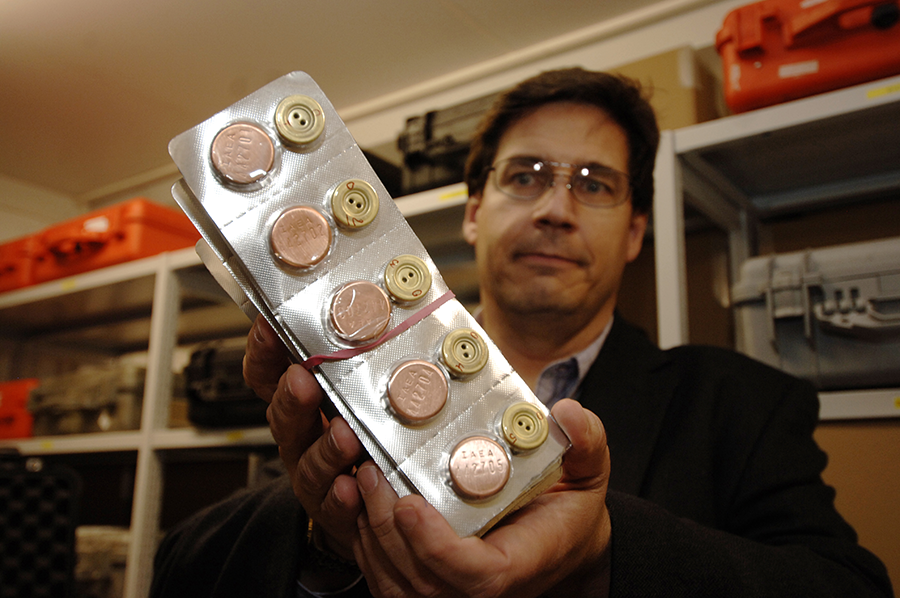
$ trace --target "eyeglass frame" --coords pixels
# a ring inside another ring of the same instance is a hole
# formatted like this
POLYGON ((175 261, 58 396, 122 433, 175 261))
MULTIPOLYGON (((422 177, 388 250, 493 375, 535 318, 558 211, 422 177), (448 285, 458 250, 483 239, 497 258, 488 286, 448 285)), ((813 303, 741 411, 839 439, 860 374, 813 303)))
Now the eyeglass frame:
POLYGON ((559 162, 528 156, 513 156, 495 162, 485 170, 486 177, 493 178, 493 184, 496 190, 513 199, 521 201, 532 201, 540 198, 551 188, 556 185, 556 179, 560 176, 567 176, 556 171, 561 168, 571 169, 566 186, 578 203, 593 208, 602 208, 611 209, 623 204, 631 199, 633 191, 633 185, 630 176, 614 168, 596 163, 583 165, 559 162), (535 165, 541 164, 549 167, 552 175, 548 184, 538 194, 531 196, 514 195, 500 187, 498 166, 515 160, 533 161, 535 165), (599 170, 621 177, 625 182, 626 191, 614 204, 601 204, 586 202, 580 197, 573 186, 573 182, 580 172, 585 169, 590 170, 599 170), (491 177, 493 171, 495 176, 491 177))

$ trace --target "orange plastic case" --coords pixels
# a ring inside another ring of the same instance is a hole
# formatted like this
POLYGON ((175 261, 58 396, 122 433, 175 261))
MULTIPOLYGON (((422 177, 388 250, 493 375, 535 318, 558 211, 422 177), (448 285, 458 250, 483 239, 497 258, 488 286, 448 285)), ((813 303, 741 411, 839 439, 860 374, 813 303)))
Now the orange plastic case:
POLYGON ((35 235, 30 235, 15 240, 0 244, 0 292, 12 290, 28 286, 34 283, 33 272, 33 265, 36 252, 37 242, 35 235))
POLYGON ((897 1, 871 0, 763 0, 734 10, 727 15, 716 39, 716 46, 723 62, 725 99, 732 111, 741 112, 894 75, 900 73, 900 8, 897 1))
POLYGON ((154 203, 142 198, 136 198, 51 226, 38 234, 38 250, 33 273, 35 282, 44 282, 172 250, 193 246, 201 236, 189 219, 180 212, 154 203))
POLYGON ((33 422, 33 416, 27 409, 29 393, 40 384, 38 379, 29 378, 4 382, 0 382, 0 439, 26 438, 32 436, 33 422))

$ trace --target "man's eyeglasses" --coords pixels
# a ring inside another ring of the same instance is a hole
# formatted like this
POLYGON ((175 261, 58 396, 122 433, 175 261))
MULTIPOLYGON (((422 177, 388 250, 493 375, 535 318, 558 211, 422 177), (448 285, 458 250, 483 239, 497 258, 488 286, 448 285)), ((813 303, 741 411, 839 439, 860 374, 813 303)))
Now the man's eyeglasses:
POLYGON ((557 177, 568 177, 566 186, 580 203, 593 207, 611 208, 626 202, 630 196, 631 187, 629 176, 615 169, 599 165, 583 166, 524 157, 514 157, 499 161, 488 170, 493 172, 493 178, 496 189, 513 198, 521 200, 533 200, 542 196, 550 187, 554 186, 557 177))

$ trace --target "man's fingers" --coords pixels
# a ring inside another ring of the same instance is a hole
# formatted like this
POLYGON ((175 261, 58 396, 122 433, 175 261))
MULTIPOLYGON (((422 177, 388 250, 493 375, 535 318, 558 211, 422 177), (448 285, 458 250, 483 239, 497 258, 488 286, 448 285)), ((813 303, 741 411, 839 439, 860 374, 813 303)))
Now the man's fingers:
POLYGON ((411 495, 399 500, 393 509, 396 525, 413 549, 418 562, 436 577, 431 583, 436 586, 442 583, 453 586, 463 595, 498 595, 509 581, 506 576, 510 564, 506 556, 494 546, 476 537, 460 538, 442 515, 420 496, 411 495))
POLYGON ((571 441, 572 446, 566 454, 563 461, 563 482, 596 478, 599 483, 609 477, 610 465, 606 434, 600 419, 592 412, 583 408, 578 402, 564 398, 553 406, 552 415, 571 441))
POLYGON ((292 365, 284 373, 272 397, 267 412, 267 417, 271 431, 287 467, 292 470, 300 456, 322 433, 324 425, 319 408, 324 395, 315 378, 300 365, 292 365))
POLYGON ((263 400, 270 402, 276 390, 281 376, 290 363, 289 353, 275 332, 262 316, 257 316, 249 333, 243 363, 243 374, 246 382, 263 400))
MULTIPOLYGON (((337 476, 348 471, 354 463, 358 461, 363 453, 363 447, 345 421, 340 418, 335 418, 326 432, 305 451, 299 459, 292 480, 295 492, 305 505, 320 504, 327 499, 337 476)), ((350 499, 351 495, 342 487, 336 488, 345 492, 341 495, 329 497, 339 502, 350 499)), ((311 514, 316 515, 315 511, 311 514)))
POLYGON ((364 509, 359 516, 358 521, 359 533, 353 546, 354 556, 357 564, 363 573, 370 591, 375 597, 386 596, 414 596, 413 591, 409 583, 393 564, 379 544, 376 536, 371 532, 367 514, 364 509))
MULTIPOLYGON (((370 556, 368 560, 373 569, 382 569, 379 574, 393 576, 397 573, 420 595, 434 595, 441 585, 432 573, 424 567, 395 525, 394 516, 394 506, 397 501, 397 495, 375 464, 369 461, 360 467, 357 473, 357 482, 365 504, 365 514, 360 517, 359 529, 366 551, 370 556), (372 559, 371 554, 389 556, 390 564, 379 564, 378 559, 372 559), (379 550, 373 552, 373 547, 377 544, 379 550)), ((397 584, 396 580, 388 582, 379 582, 379 586, 397 584)))

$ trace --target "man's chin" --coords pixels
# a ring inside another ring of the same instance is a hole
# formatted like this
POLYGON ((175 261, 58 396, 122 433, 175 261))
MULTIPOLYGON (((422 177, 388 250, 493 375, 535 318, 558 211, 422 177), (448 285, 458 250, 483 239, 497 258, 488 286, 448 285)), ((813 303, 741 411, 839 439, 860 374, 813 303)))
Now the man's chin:
POLYGON ((563 288, 547 288, 540 285, 534 285, 530 287, 526 286, 528 293, 515 292, 509 293, 504 299, 503 306, 506 310, 523 315, 564 316, 574 313, 578 308, 578 301, 573 301, 563 288))

